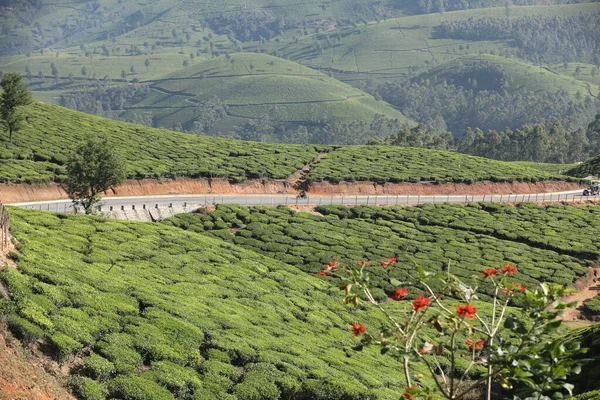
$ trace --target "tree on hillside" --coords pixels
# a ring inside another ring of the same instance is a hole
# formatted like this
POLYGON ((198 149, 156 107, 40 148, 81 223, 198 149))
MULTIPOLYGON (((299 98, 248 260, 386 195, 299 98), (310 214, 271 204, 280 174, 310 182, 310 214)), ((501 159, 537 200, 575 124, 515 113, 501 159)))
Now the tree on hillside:
POLYGON ((86 214, 91 214, 98 209, 100 200, 99 194, 123 182, 126 177, 125 165, 122 159, 114 150, 114 146, 105 138, 100 139, 93 137, 80 144, 67 162, 67 178, 62 186, 73 202, 76 208, 82 206, 86 214))
POLYGON ((150 61, 147 57, 144 62, 144 64, 146 68, 147 73, 148 73, 148 69, 150 65, 150 61))
POLYGON ((3 91, 0 97, 0 122, 4 129, 8 131, 10 144, 12 140, 13 133, 18 131, 22 127, 22 123, 26 118, 21 107, 28 105, 32 102, 31 92, 22 84, 22 75, 15 73, 7 73, 3 76, 1 84, 3 91))

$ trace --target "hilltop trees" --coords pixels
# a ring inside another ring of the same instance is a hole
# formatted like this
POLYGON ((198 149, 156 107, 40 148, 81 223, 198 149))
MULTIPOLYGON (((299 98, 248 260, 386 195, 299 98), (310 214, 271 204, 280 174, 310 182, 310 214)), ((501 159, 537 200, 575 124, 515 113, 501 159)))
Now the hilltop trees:
POLYGON ((98 206, 100 199, 99 194, 123 182, 126 177, 124 161, 115 153, 114 148, 106 138, 99 139, 93 137, 88 139, 77 148, 69 160, 67 166, 67 178, 62 187, 74 203, 75 207, 82 206, 86 214, 92 214, 98 206))
POLYGON ((32 99, 31 94, 27 88, 22 84, 22 75, 15 73, 6 73, 3 77, 0 83, 2 87, 3 91, 0 97, 0 122, 4 129, 8 131, 10 144, 12 141, 12 137, 13 133, 18 131, 22 126, 22 124, 26 117, 22 111, 22 107, 31 103, 32 99))

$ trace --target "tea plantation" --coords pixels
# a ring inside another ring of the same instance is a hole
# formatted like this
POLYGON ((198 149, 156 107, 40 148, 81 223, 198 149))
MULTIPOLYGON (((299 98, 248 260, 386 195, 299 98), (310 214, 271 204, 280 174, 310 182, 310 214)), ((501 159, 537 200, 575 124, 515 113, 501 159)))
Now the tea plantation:
POLYGON ((577 177, 600 176, 600 155, 593 157, 567 171, 566 174, 577 177))
POLYGON ((394 146, 338 146, 290 145, 250 142, 209 137, 151 128, 98 117, 44 103, 36 102, 26 109, 28 121, 23 130, 17 133, 13 145, 8 144, 5 134, 0 137, 0 183, 36 183, 63 179, 65 172, 64 165, 76 144, 89 135, 105 135, 123 153, 130 178, 190 177, 195 178, 227 178, 235 183, 254 178, 284 179, 313 160, 322 151, 329 155, 318 162, 308 175, 308 182, 323 181, 334 182, 349 181, 398 182, 458 182, 469 183, 488 180, 499 182, 577 179, 559 175, 516 163, 503 162, 449 152, 394 146))
POLYGON ((337 182, 345 181, 399 182, 416 182, 429 181, 439 183, 453 182, 458 183, 471 183, 488 180, 496 182, 528 181, 532 182, 557 179, 564 180, 570 179, 544 171, 515 163, 503 162, 451 152, 424 149, 388 146, 347 146, 337 149, 319 162, 308 174, 308 182, 321 181, 337 182))
POLYGON ((477 204, 467 207, 460 205, 427 205, 416 207, 360 207, 325 206, 317 209, 326 216, 295 212, 283 207, 276 209, 261 207, 251 209, 233 205, 217 207, 217 211, 204 214, 182 214, 164 222, 188 230, 206 233, 300 268, 308 273, 315 274, 328 262, 334 259, 353 263, 363 260, 373 261, 372 282, 379 288, 373 293, 382 301, 392 294, 396 288, 388 282, 390 277, 406 282, 415 266, 421 266, 429 270, 445 270, 450 268, 454 274, 467 279, 474 274, 479 274, 483 266, 494 266, 510 263, 517 265, 523 282, 531 287, 545 281, 568 285, 589 270, 585 266, 600 257, 600 241, 597 234, 600 224, 600 207, 571 207, 551 206, 547 208, 524 204, 517 208, 501 205, 477 204), (399 267, 385 269, 378 264, 392 255, 398 258, 399 267))
POLYGON ((285 178, 309 162, 319 153, 315 146, 282 145, 248 142, 206 137, 146 127, 93 116, 52 105, 36 102, 27 108, 28 122, 23 130, 16 135, 14 145, 0 146, 0 182, 32 183, 60 179, 65 172, 63 166, 75 146, 84 138, 93 134, 107 136, 122 153, 128 166, 128 175, 133 178, 186 176, 191 177, 225 177, 237 181, 253 178, 285 178))
MULTIPOLYGON (((0 278, 11 292, 11 300, 0 300, 0 311, 7 316, 9 327, 27 342, 44 338, 49 345, 48 351, 64 362, 75 355, 83 358, 82 367, 72 371, 71 387, 80 399, 267 399, 290 398, 330 399, 397 399, 404 387, 396 359, 379 356, 377 351, 354 352, 349 349, 355 342, 349 327, 357 320, 374 327, 385 323, 378 315, 347 308, 337 287, 312 274, 305 274, 297 268, 213 238, 161 224, 148 224, 116 221, 103 218, 55 214, 11 208, 12 230, 19 243, 19 269, 7 268, 0 271, 0 278)), ((389 306, 410 308, 409 302, 397 302, 389 306)))

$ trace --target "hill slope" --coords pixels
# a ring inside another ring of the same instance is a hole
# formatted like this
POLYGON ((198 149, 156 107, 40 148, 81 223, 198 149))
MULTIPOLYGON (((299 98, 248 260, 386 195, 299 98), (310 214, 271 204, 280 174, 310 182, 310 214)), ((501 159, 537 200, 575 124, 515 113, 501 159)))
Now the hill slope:
POLYGON ((237 53, 229 60, 223 57, 194 64, 184 70, 153 81, 147 96, 136 99, 136 104, 125 104, 124 109, 131 108, 136 111, 152 111, 155 125, 172 128, 179 124, 189 130, 193 129, 193 123, 199 116, 199 103, 205 103, 215 96, 228 108, 227 116, 218 122, 210 131, 232 131, 235 126, 271 114, 274 121, 287 123, 292 126, 339 122, 372 121, 376 113, 391 119, 398 119, 402 125, 410 125, 415 123, 385 103, 375 101, 372 96, 304 66, 272 56, 250 53, 237 53))
POLYGON ((315 275, 307 275, 296 268, 212 238, 159 224, 131 223, 100 218, 60 215, 14 209, 11 213, 13 234, 21 243, 19 269, 4 268, 0 275, 12 294, 8 324, 26 340, 44 339, 57 358, 64 361, 73 353, 83 358, 83 367, 75 372, 76 392, 82 398, 93 398, 169 399, 183 394, 194 399, 275 399, 288 397, 322 399, 398 398, 403 389, 397 361, 390 357, 382 358, 375 349, 357 353, 348 349, 354 343, 349 326, 357 320, 379 325, 385 320, 360 310, 348 311, 336 287, 315 275))
POLYGON ((600 89, 599 85, 592 85, 555 72, 547 67, 540 67, 521 61, 488 54, 484 55, 460 57, 444 63, 415 77, 414 81, 422 81, 426 80, 433 85, 447 83, 463 87, 467 89, 499 91, 506 90, 511 93, 544 92, 552 93, 562 91, 569 94, 572 100, 588 95, 596 98, 600 89), (473 84, 473 79, 477 80, 478 84, 473 84), (500 80, 504 80, 499 84, 493 84, 500 80), (480 72, 479 76, 472 72, 480 72))
POLYGON ((416 182, 423 181, 446 182, 450 181, 467 183, 481 180, 514 181, 563 180, 567 178, 525 166, 448 152, 393 146, 360 146, 332 147, 308 145, 286 145, 250 142, 209 137, 157 129, 102 118, 48 104, 37 102, 27 108, 28 122, 25 128, 15 136, 14 144, 8 144, 6 134, 0 137, 0 182, 29 183, 59 180, 64 176, 64 164, 73 148, 86 137, 93 135, 103 135, 109 138, 126 159, 129 178, 157 178, 182 176, 196 178, 226 178, 237 182, 253 178, 284 179, 310 162, 322 151, 329 154, 309 174, 310 181, 343 181, 416 182))

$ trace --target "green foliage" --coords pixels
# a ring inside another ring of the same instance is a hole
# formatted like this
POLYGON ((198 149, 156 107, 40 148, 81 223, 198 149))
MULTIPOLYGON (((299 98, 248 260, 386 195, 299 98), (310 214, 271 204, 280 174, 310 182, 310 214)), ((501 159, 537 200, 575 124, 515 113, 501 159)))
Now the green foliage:
MULTIPOLYGON (((240 246, 296 266, 308 273, 315 274, 330 261, 336 259, 350 263, 366 260, 373 261, 374 267, 370 270, 374 296, 380 300, 389 297, 395 289, 389 282, 389 277, 405 282, 414 266, 421 266, 432 271, 450 270, 459 277, 467 279, 474 274, 480 274, 482 264, 497 265, 511 263, 519 266, 523 283, 533 286, 542 280, 567 285, 588 272, 585 266, 594 262, 600 255, 600 248, 593 238, 596 234, 600 235, 600 210, 597 206, 579 207, 551 205, 546 208, 526 203, 517 207, 499 204, 476 204, 469 206, 450 204, 428 204, 415 207, 367 207, 320 206, 317 210, 325 216, 295 213, 284 207, 275 208, 257 207, 248 209, 234 205, 219 205, 215 212, 202 215, 182 214, 163 222, 192 231, 205 230, 205 234, 222 237, 209 228, 214 223, 241 220, 242 226, 229 241, 240 246), (392 256, 398 257, 399 266, 385 270, 376 264, 392 256)), ((490 294, 491 287, 483 287, 481 295, 490 294)))
POLYGON ((427 182, 444 183, 448 182, 463 183, 472 183, 478 181, 509 182, 516 181, 530 181, 534 182, 544 180, 561 179, 550 173, 528 167, 460 154, 432 150, 403 147, 366 146, 348 146, 337 149, 319 162, 308 174, 308 182, 325 181, 335 182, 346 181, 369 181, 381 183, 390 182, 427 182))
POLYGON ((73 392, 79 399, 84 400, 104 400, 108 393, 107 388, 102 384, 89 378, 85 377, 75 377, 69 384, 73 392))
POLYGON ((116 372, 114 364, 109 361, 103 357, 95 353, 93 353, 84 359, 83 369, 84 369, 86 375, 90 376, 91 378, 99 381, 103 381, 109 378, 116 372))
POLYGON ((591 315, 600 315, 600 297, 598 296, 597 296, 592 299, 585 302, 583 305, 584 310, 591 315))
POLYGON ((21 81, 23 77, 19 74, 9 72, 4 75, 0 84, 3 90, 0 96, 0 123, 9 134, 9 140, 12 144, 12 137, 13 133, 19 131, 25 118, 22 107, 29 105, 32 101, 31 94, 21 81))
POLYGON ((308 163, 319 153, 315 146, 280 145, 261 143, 253 143, 207 137, 155 129, 105 119, 38 102, 26 107, 30 122, 23 129, 22 138, 9 148, 0 151, 0 181, 36 183, 52 179, 60 181, 65 179, 65 169, 63 165, 78 145, 91 136, 103 136, 121 150, 126 166, 127 176, 131 178, 186 177, 225 178, 238 182, 253 178, 285 178, 308 163))
POLYGON ((67 177, 63 184, 64 189, 76 206, 82 205, 86 214, 93 213, 95 208, 100 201, 100 194, 110 188, 120 184, 126 179, 126 174, 123 161, 107 138, 101 139, 91 137, 77 147, 68 161, 67 170, 67 177))
MULTIPOLYGON (((318 398, 324 393, 334 393, 341 398, 397 398, 401 387, 394 359, 380 360, 374 351, 350 356, 345 349, 354 343, 349 328, 356 318, 378 325, 383 320, 374 313, 358 310, 349 316, 327 283, 294 267, 203 235, 163 224, 148 224, 111 220, 99 217, 54 214, 21 209, 11 209, 11 230, 21 244, 19 269, 2 270, 1 279, 14 295, 5 308, 15 329, 34 331, 30 338, 45 338, 56 350, 56 357, 66 361, 72 353, 83 357, 83 366, 72 371, 80 392, 94 399, 99 392, 107 398, 139 399, 152 398, 226 399, 299 397, 318 398)), ((232 224, 240 224, 249 210, 237 206, 234 213, 220 213, 232 224)))
POLYGON ((123 376, 116 378, 109 383, 109 388, 110 396, 114 398, 119 398, 125 400, 172 400, 174 397, 169 391, 155 382, 141 377, 133 376, 123 376))

